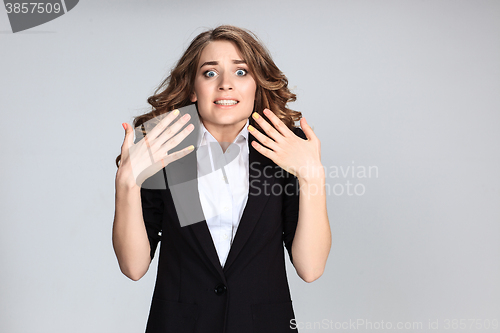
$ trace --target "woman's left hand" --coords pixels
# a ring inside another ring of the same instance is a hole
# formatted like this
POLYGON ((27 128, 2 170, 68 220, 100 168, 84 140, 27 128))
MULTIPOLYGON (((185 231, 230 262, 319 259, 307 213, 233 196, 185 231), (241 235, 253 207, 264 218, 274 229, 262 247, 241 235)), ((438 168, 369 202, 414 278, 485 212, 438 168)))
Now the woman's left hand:
POLYGON ((286 171, 295 175, 299 180, 306 181, 320 177, 324 177, 324 170, 321 163, 320 142, 310 126, 306 122, 305 118, 301 118, 300 125, 306 136, 307 140, 302 139, 290 130, 270 109, 265 109, 264 113, 274 126, 274 128, 262 117, 258 113, 254 112, 252 116, 262 129, 266 132, 267 136, 257 130, 253 126, 249 125, 248 130, 260 143, 255 140, 251 143, 257 151, 270 159, 286 171))

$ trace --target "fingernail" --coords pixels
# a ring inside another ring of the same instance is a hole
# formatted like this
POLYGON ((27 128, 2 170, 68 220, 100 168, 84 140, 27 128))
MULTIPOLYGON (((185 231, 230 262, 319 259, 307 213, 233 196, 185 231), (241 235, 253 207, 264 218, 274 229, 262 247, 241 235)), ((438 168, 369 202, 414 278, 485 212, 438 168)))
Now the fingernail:
POLYGON ((255 130, 255 128, 251 125, 249 125, 248 128, 249 131, 251 132, 255 130))
POLYGON ((126 123, 122 123, 122 125, 125 131, 126 129, 127 131, 127 124, 126 123))
POLYGON ((194 146, 192 145, 191 144, 188 148, 188 150, 192 151, 193 149, 194 151, 194 146))
POLYGON ((253 116, 254 119, 259 119, 260 115, 258 113, 254 112, 252 116, 253 116))
POLYGON ((177 116, 178 115, 180 111, 177 109, 176 108, 173 112, 175 116, 176 115, 177 116))

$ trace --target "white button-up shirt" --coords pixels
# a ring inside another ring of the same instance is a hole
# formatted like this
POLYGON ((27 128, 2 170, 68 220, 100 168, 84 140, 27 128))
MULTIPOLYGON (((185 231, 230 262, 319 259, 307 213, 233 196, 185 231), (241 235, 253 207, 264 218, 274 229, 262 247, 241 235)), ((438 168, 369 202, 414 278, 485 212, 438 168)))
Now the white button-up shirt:
POLYGON ((199 197, 205 218, 213 240, 222 268, 225 263, 248 198, 249 180, 249 158, 247 120, 246 124, 228 148, 223 152, 221 146, 213 136, 200 121, 200 129, 201 133, 199 147, 197 154, 198 184, 199 197))

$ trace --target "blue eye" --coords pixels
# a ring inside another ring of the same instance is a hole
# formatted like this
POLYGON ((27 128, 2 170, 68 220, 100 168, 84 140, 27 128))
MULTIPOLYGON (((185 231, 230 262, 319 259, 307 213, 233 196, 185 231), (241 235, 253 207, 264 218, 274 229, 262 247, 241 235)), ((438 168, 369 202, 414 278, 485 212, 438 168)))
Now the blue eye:
POLYGON ((216 76, 216 75, 215 71, 211 70, 209 71, 207 71, 203 74, 207 77, 212 78, 216 76))
POLYGON ((247 71, 243 69, 240 69, 236 71, 236 75, 239 76, 243 76, 247 74, 247 71))

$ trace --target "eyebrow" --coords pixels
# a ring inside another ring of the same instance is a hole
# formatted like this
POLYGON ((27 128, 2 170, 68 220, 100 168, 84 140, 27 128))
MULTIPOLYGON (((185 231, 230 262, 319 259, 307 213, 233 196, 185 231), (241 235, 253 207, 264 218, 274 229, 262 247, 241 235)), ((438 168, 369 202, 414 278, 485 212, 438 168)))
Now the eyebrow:
MULTIPOLYGON (((202 68, 203 66, 212 65, 217 65, 220 63, 217 61, 207 61, 209 62, 205 62, 199 67, 202 68)), ((232 60, 233 64, 246 64, 246 61, 244 60, 232 60)))

